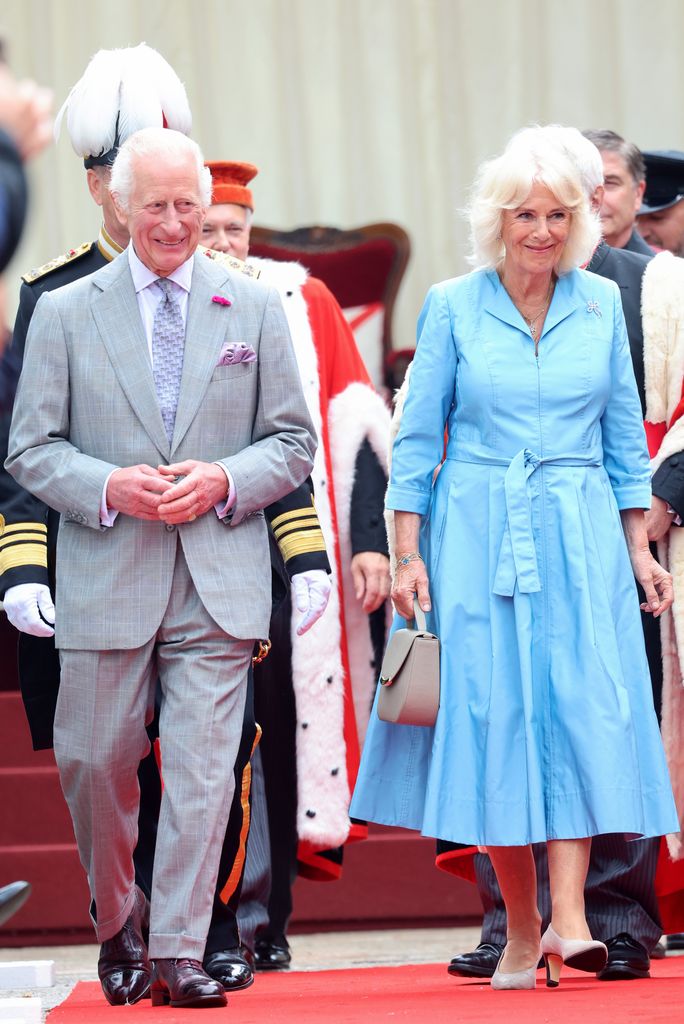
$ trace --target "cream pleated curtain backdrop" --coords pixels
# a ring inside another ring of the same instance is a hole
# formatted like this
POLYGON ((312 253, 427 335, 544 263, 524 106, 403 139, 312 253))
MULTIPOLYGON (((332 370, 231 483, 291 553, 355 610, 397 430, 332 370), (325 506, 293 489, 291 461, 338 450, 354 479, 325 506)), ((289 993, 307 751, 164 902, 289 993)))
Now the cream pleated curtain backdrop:
MULTIPOLYGON (((193 133, 208 158, 242 159, 260 166, 255 184, 256 222, 282 228, 317 223, 348 227, 384 219, 400 223, 411 235, 413 253, 394 316, 395 345, 413 345, 416 318, 429 284, 466 271, 467 229, 459 214, 479 161, 498 152, 514 129, 534 121, 613 128, 645 148, 684 148, 684 0, 109 0, 0 0, 0 19, 14 72, 53 87, 58 107, 96 49, 146 42, 160 50, 186 84, 194 119, 193 133)), ((65 137, 32 165, 33 200, 30 223, 20 251, 7 273, 12 314, 19 273, 97 235, 100 217, 87 192, 82 167, 65 137)))

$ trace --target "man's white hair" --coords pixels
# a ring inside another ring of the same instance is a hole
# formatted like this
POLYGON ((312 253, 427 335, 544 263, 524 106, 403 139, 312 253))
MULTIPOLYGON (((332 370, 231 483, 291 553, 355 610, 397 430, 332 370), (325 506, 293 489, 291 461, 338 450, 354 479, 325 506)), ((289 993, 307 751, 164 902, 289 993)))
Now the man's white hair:
POLYGON ((202 206, 209 207, 211 200, 212 184, 210 171, 204 164, 204 159, 198 144, 179 132, 161 128, 145 128, 131 135, 121 147, 112 167, 109 189, 117 204, 123 211, 130 212, 130 200, 135 182, 135 164, 138 159, 145 157, 154 157, 160 164, 181 163, 191 157, 196 165, 198 189, 202 206))

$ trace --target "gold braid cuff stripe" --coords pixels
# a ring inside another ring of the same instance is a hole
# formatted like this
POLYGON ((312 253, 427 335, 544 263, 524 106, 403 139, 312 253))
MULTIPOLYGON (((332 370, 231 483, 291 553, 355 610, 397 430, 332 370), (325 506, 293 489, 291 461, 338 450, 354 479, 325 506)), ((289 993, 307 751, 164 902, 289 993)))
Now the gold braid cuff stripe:
POLYGON ((47 569, 47 546, 43 544, 32 544, 27 543, 19 545, 6 547, 0 551, 0 574, 5 572, 12 568, 28 565, 35 565, 47 569))
POLYGON ((2 533, 3 538, 8 536, 6 535, 28 531, 32 533, 41 533, 47 535, 47 525, 37 522, 20 522, 9 524, 5 523, 2 533))
POLYGON ((306 530, 297 532, 278 539, 279 547, 286 562, 296 555, 319 551, 326 551, 326 547, 324 539, 320 529, 306 530))

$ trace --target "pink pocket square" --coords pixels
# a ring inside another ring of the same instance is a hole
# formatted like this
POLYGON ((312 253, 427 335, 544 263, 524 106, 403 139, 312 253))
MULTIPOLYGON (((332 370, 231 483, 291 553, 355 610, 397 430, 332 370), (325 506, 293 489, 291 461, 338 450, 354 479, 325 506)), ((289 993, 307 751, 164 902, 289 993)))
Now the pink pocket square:
POLYGON ((252 347, 243 342, 224 343, 222 347, 217 365, 230 365, 243 362, 248 363, 256 360, 256 353, 252 347))

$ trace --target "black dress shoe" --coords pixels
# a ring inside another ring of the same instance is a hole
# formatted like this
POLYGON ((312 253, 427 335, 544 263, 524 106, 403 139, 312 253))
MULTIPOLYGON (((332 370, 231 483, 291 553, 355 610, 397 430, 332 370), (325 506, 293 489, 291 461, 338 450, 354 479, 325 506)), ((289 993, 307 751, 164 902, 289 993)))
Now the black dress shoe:
POLYGON ((684 933, 673 933, 668 935, 666 941, 668 951, 680 951, 684 950, 684 933))
POLYGON ((133 1004, 150 994, 151 969, 146 946, 142 937, 143 926, 149 926, 149 904, 141 891, 136 888, 133 909, 121 930, 114 936, 102 943, 98 965, 98 973, 105 996, 111 1005, 133 1004))
POLYGON ((288 969, 291 962, 291 952, 285 939, 278 943, 264 938, 256 938, 254 956, 256 970, 281 970, 288 969))
POLYGON ((504 944, 484 942, 479 944, 474 951, 454 957, 447 968, 449 974, 456 976, 489 978, 493 976, 494 972, 504 950, 504 944))
POLYGON ((254 983, 253 969, 250 965, 245 947, 238 947, 219 951, 204 955, 203 966, 207 974, 212 978, 221 983, 227 992, 237 991, 248 987, 254 983))
POLYGON ((169 1005, 173 1007, 186 1007, 203 1008, 225 1006, 227 1002, 224 986, 205 972, 200 962, 189 958, 169 959, 162 958, 154 961, 151 991, 152 1006, 169 1005))
POLYGON ((607 940, 608 957, 606 966, 596 974, 599 980, 626 980, 650 978, 650 958, 647 950, 628 933, 623 932, 607 940))
POLYGON ((23 904, 31 893, 31 884, 25 881, 16 881, 0 888, 0 926, 9 919, 23 904))

